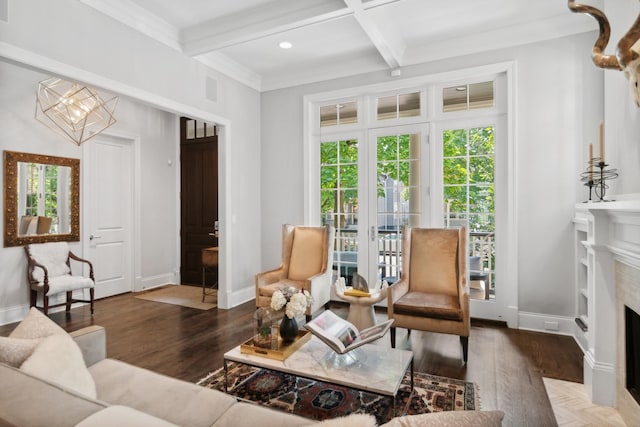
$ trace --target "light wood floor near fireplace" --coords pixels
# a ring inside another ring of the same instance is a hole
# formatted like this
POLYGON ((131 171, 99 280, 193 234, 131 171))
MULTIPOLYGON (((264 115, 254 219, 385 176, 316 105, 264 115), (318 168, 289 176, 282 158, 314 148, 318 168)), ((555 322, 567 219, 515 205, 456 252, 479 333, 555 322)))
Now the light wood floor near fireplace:
MULTIPOLYGON (((582 353, 572 337, 515 330, 493 322, 472 321, 468 365, 462 365, 459 339, 454 336, 413 331, 407 341, 406 330, 398 329, 397 347, 413 349, 415 357, 415 370, 432 374, 473 381, 479 385, 482 409, 500 409, 506 412, 503 426, 552 426, 557 424, 545 389, 543 377, 582 382, 582 353)), ((130 293, 96 301, 95 315, 92 319, 88 307, 75 307, 68 315, 62 312, 52 314, 51 318, 69 332, 93 324, 104 326, 107 330, 108 356, 161 373, 193 382, 222 366, 222 353, 251 337, 254 303, 250 302, 230 310, 214 309, 206 311, 138 299, 130 293)), ((347 305, 332 302, 331 309, 346 318, 347 305)), ((0 336, 8 335, 15 325, 0 326, 0 336)), ((383 312, 377 312, 380 319, 387 317, 383 312)), ((388 337, 384 337, 386 344, 390 346, 388 337)))

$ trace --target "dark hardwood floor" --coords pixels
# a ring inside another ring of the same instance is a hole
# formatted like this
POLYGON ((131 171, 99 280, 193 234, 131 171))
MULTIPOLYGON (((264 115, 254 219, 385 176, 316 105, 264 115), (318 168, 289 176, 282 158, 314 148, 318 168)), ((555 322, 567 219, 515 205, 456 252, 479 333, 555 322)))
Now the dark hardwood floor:
MULTIPOLYGON (((500 409, 505 412, 504 426, 554 426, 556 422, 541 377, 549 377, 582 383, 582 353, 572 337, 515 330, 500 324, 473 320, 469 345, 469 358, 467 366, 461 363, 461 349, 458 337, 414 331, 407 337, 406 329, 398 329, 397 342, 399 348, 413 349, 416 371, 472 381, 479 385, 482 410, 500 409)), ((252 318, 255 309, 253 301, 230 310, 215 309, 204 311, 138 299, 129 293, 97 301, 93 319, 87 306, 72 309, 70 315, 63 312, 51 314, 51 318, 69 332, 93 324, 104 326, 107 332, 108 356, 173 377, 195 382, 210 372, 222 366, 223 353, 251 337, 253 329, 252 318)), ((344 317, 349 306, 332 302, 331 309, 344 317)), ((0 326, 0 336, 7 336, 16 324, 0 326)), ((390 346, 389 339, 385 337, 377 345, 390 346)), ((376 314, 383 320, 387 315, 381 311, 376 314)))

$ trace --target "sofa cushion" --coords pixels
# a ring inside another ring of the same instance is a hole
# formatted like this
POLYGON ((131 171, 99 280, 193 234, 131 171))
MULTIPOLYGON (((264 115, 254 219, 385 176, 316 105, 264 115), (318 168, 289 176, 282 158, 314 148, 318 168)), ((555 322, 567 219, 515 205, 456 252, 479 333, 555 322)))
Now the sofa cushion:
POLYGON ((32 307, 25 318, 21 321, 11 333, 8 337, 15 338, 26 338, 31 339, 44 338, 54 334, 67 335, 66 331, 59 326, 36 308, 32 307))
POLYGON ((111 427, 115 426, 122 427, 177 427, 176 425, 126 406, 114 405, 97 412, 91 415, 76 425, 75 427, 111 427))
POLYGON ((503 411, 444 411, 425 414, 397 417, 380 427, 455 427, 459 426, 488 427, 497 427, 501 426, 504 415, 503 411))
POLYGON ((211 426, 225 411, 236 403, 234 398, 221 392, 169 377, 113 359, 106 359, 92 365, 89 369, 95 381, 98 399, 113 405, 125 405, 178 425, 187 426, 211 426))
POLYGON ((295 427, 306 426, 310 424, 310 420, 284 411, 268 408, 257 404, 240 402, 231 407, 219 418, 215 424, 216 427, 236 427, 240 425, 262 427, 295 427))
POLYGON ((50 383, 21 370, 0 363, 0 419, 10 424, 23 427, 28 426, 45 426, 50 427, 75 425, 90 415, 107 407, 105 403, 81 395, 57 385, 50 383))
POLYGON ((39 343, 41 339, 55 334, 62 335, 68 335, 63 329, 34 307, 32 307, 25 318, 17 325, 8 337, 0 337, 0 362, 9 364, 10 366, 19 367, 33 352, 39 343))
POLYGON ((94 399, 96 398, 96 390, 94 381, 86 366, 80 349, 73 339, 67 334, 62 335, 54 334, 42 340, 31 354, 20 367, 20 369, 31 374, 73 390, 78 393, 94 399))
POLYGON ((18 367, 31 355, 38 344, 40 340, 4 337, 0 337, 0 362, 14 367, 18 367))

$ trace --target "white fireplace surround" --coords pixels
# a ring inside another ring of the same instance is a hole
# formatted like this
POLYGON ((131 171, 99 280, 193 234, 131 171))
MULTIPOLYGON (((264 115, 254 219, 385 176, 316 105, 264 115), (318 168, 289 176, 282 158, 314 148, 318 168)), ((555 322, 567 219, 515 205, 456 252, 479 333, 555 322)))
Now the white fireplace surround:
POLYGON ((640 407, 625 389, 624 333, 623 311, 625 303, 640 314, 640 196, 635 195, 619 201, 584 203, 576 205, 576 223, 587 223, 587 241, 583 242, 587 253, 588 330, 586 334, 586 348, 584 348, 584 382, 591 396, 593 403, 616 407, 628 425, 640 425, 640 407))

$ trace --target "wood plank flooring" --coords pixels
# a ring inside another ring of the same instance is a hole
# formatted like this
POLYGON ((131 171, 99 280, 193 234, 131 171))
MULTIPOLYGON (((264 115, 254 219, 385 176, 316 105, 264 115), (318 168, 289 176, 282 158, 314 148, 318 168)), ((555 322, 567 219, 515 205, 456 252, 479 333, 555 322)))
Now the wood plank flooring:
MULTIPOLYGON (((408 336, 405 329, 398 329, 397 346, 413 350, 416 371, 472 381, 479 385, 482 410, 500 409, 505 412, 504 426, 557 426, 543 382, 543 377, 582 383, 582 352, 571 337, 509 329, 501 324, 483 321, 472 321, 468 365, 461 363, 461 347, 458 337, 414 331, 408 336)), ((252 318, 255 308, 252 301, 230 310, 216 308, 206 311, 138 299, 129 293, 97 301, 93 319, 87 306, 73 308, 69 314, 63 312, 53 313, 50 317, 68 331, 94 324, 104 326, 107 332, 108 356, 167 375, 193 382, 221 366, 224 352, 251 337, 253 331, 252 318)), ((332 303, 330 308, 346 318, 348 306, 340 303, 332 303)), ((0 336, 7 336, 15 325, 0 326, 0 336)), ((386 336, 379 345, 391 346, 386 336)), ((387 315, 381 310, 377 315, 383 320, 387 315)))

